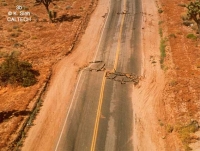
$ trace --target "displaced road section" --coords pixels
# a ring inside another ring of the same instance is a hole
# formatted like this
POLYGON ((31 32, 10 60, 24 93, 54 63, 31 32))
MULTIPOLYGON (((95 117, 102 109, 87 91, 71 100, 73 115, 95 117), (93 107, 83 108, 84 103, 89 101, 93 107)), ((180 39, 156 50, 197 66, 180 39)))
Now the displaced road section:
POLYGON ((99 0, 98 5, 92 15, 90 21, 86 30, 79 43, 73 51, 74 52, 70 54, 53 67, 52 76, 51 80, 44 98, 42 98, 43 102, 43 105, 33 124, 34 124, 29 131, 22 148, 23 151, 52 151, 54 150, 64 123, 64 122, 70 103, 77 80, 77 76, 80 69, 87 65, 94 57, 95 51, 96 53, 96 48, 99 42, 101 32, 106 18, 102 17, 108 12, 108 8, 109 4, 107 0, 99 0))
POLYGON ((140 0, 120 0, 118 1, 110 0, 110 8, 107 16, 107 21, 104 27, 104 31, 100 41, 99 47, 94 61, 92 61, 88 67, 81 71, 75 91, 65 121, 64 125, 55 147, 55 151, 69 150, 80 151, 103 151, 101 150, 112 151, 120 150, 133 151, 133 112, 131 96, 133 85, 138 83, 141 72, 140 68, 141 64, 141 53, 140 48, 141 46, 142 16, 141 12, 142 8, 140 0))

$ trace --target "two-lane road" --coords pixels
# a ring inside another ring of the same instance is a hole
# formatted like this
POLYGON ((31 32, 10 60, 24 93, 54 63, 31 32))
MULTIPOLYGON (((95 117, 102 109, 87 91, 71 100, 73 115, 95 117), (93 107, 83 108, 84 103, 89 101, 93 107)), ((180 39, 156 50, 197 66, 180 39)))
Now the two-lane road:
POLYGON ((55 150, 58 151, 133 151, 133 114, 131 98, 131 92, 134 83, 124 74, 127 73, 133 73, 140 76, 141 56, 140 47, 142 14, 141 11, 141 0, 111 0, 110 5, 110 9, 104 31, 102 36, 97 54, 95 60, 100 62, 93 63, 87 68, 82 71, 77 84, 69 111, 67 114, 66 120, 59 138, 55 145, 55 150))

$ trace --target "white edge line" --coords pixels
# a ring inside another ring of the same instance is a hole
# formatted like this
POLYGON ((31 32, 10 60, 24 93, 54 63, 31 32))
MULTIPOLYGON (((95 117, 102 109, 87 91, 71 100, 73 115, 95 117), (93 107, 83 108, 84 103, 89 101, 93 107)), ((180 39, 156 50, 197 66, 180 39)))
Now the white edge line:
MULTIPOLYGON (((62 130, 61 132, 58 140, 57 143, 55 150, 56 151, 57 151, 61 138, 64 131, 64 127, 66 126, 67 120, 72 107, 72 103, 73 104, 76 92, 77 91, 80 80, 82 74, 84 69, 82 70, 81 71, 81 72, 79 76, 79 78, 76 85, 74 93, 72 99, 70 106, 65 119, 64 126, 63 124, 62 130)), ((101 43, 103 35, 107 21, 109 17, 110 11, 110 5, 108 9, 108 14, 105 22, 104 23, 103 29, 101 35, 99 43, 97 49, 95 56, 93 61, 95 61, 100 47, 100 43, 101 43)), ((109 0, 109 4, 110 2, 110 0, 109 0)))
POLYGON ((58 147, 59 144, 64 130, 64 128, 66 125, 69 114, 72 107, 72 103, 73 104, 76 92, 77 91, 81 76, 83 72, 83 70, 82 70, 79 76, 78 82, 77 82, 74 93, 72 99, 69 109, 67 113, 67 115, 65 119, 64 126, 63 124, 62 130, 59 137, 56 147, 55 151, 57 151, 58 147))
MULTIPOLYGON (((94 58, 93 63, 96 59, 97 55, 99 51, 100 45, 101 44, 103 35, 107 21, 109 17, 110 11, 110 6, 111 5, 109 4, 107 18, 106 16, 106 21, 105 21, 101 35, 100 40, 98 44, 97 50, 95 55, 94 58)), ((110 3, 110 0, 109 1, 109 3, 110 3)))

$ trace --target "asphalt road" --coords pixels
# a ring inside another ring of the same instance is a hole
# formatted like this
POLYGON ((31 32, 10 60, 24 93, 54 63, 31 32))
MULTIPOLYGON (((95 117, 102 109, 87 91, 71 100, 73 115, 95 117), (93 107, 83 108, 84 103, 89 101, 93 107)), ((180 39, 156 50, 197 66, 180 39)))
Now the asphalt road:
POLYGON ((95 61, 100 61, 102 62, 93 63, 87 68, 83 70, 80 76, 69 111, 62 131, 60 137, 56 143, 55 151, 133 151, 133 112, 131 98, 131 94, 134 83, 132 82, 126 77, 121 76, 109 75, 106 73, 133 73, 140 76, 141 56, 140 45, 141 33, 142 29, 141 25, 142 19, 142 9, 141 0, 111 0, 110 10, 100 44, 100 46, 95 61))

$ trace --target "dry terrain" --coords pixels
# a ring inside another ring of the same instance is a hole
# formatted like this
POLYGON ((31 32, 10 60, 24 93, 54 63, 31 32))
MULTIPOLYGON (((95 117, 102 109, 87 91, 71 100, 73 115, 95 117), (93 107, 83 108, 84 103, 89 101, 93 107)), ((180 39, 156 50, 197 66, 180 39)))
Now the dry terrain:
POLYGON ((178 1, 180 0, 167 1, 163 0, 155 1, 157 5, 157 10, 153 9, 155 4, 144 0, 143 6, 144 22, 143 45, 143 74, 145 78, 140 83, 139 87, 135 88, 133 92, 133 98, 135 122, 135 149, 138 150, 184 150, 193 150, 197 151, 200 150, 199 134, 200 110, 200 48, 200 43, 196 33, 197 27, 194 22, 189 26, 184 26, 184 21, 187 21, 187 10, 183 4, 187 4, 191 1, 186 0, 178 1), (162 54, 157 50, 165 48, 166 57, 164 57, 164 63, 160 63, 162 59, 162 54), (159 18, 156 17, 158 12, 159 18))
POLYGON ((187 10, 182 4, 187 4, 191 1, 185 0, 174 0, 170 3, 163 0, 160 1, 161 9, 163 9, 163 13, 161 16, 160 28, 163 28, 164 35, 167 39, 168 46, 166 50, 167 56, 165 60, 166 62, 164 68, 167 80, 166 85, 164 91, 164 96, 163 100, 165 105, 166 115, 164 121, 168 132, 167 139, 170 143, 168 144, 173 150, 182 148, 182 150, 189 150, 191 149, 196 150, 200 150, 199 133, 199 128, 198 123, 200 123, 200 57, 200 43, 198 38, 196 34, 197 28, 194 23, 189 26, 185 26, 183 22, 187 16, 186 14, 187 10), (193 34, 194 39, 190 37, 189 34, 193 34))
POLYGON ((90 15, 93 11, 96 5, 95 1, 81 0, 55 1, 56 6, 50 4, 50 9, 57 13, 56 23, 48 23, 48 16, 43 5, 34 6, 34 2, 30 0, 24 1, 4 0, 0 0, 0 11, 1 9, 0 18, 0 62, 2 62, 5 56, 7 56, 13 52, 15 55, 19 56, 19 59, 28 61, 32 64, 34 69, 39 70, 40 74, 36 85, 26 88, 18 86, 13 86, 9 85, 5 87, 0 87, 0 150, 11 150, 14 144, 13 141, 17 139, 21 128, 26 119, 30 114, 34 105, 38 98, 50 74, 51 66, 56 62, 69 53, 87 25, 90 15), (16 11, 16 5, 22 5, 25 12, 30 12, 32 20, 31 22, 8 22, 7 19, 9 11, 16 11))
MULTIPOLYGON (((7 150, 12 150, 12 142, 16 139, 25 120, 31 112, 35 102, 44 84, 51 72, 51 67, 66 54, 69 55, 55 65, 53 69, 52 76, 48 90, 44 100, 43 107, 34 123, 35 125, 30 129, 28 137, 22 150, 52 150, 56 145, 54 140, 50 139, 59 135, 57 130, 62 128, 63 119, 69 106, 69 101, 72 96, 77 78, 78 72, 82 68, 88 65, 87 63, 93 59, 105 18, 103 16, 107 13, 108 1, 104 0, 100 0, 97 8, 80 43, 72 53, 68 54, 77 38, 77 33, 82 33, 86 26, 88 18, 96 4, 91 1, 83 0, 56 1, 57 6, 50 6, 54 11, 58 12, 58 18, 65 14, 65 21, 54 23, 48 23, 48 18, 45 11, 44 6, 34 6, 29 0, 22 3, 32 15, 34 21, 25 23, 11 23, 6 21, 7 13, 10 10, 15 10, 16 1, 0 0, 0 61, 7 55, 12 52, 18 55, 20 59, 27 60, 32 63, 34 68, 40 71, 37 84, 31 87, 26 88, 14 86, 0 87, 0 147, 2 151, 7 150), (91 37, 95 43, 90 43, 91 37), (58 91, 61 87, 64 91, 58 91), (47 129, 44 125, 50 125, 47 129), (62 76, 67 74, 67 78, 62 76), (51 126, 56 128, 51 129, 51 126)), ((158 1, 152 0, 143 0, 143 4, 142 43, 143 57, 142 72, 143 78, 138 86, 134 88, 132 97, 134 112, 134 143, 135 150, 143 151, 150 150, 166 151, 181 150, 188 150, 192 149, 196 151, 200 150, 199 134, 200 112, 200 41, 196 36, 196 25, 184 26, 183 21, 186 17, 186 8, 182 7, 184 3, 191 2, 188 0, 174 0, 170 1, 162 0, 158 1), (161 47, 165 47, 166 57, 161 58, 160 51, 161 47), (188 34, 194 34, 193 38, 188 37, 188 34)))

